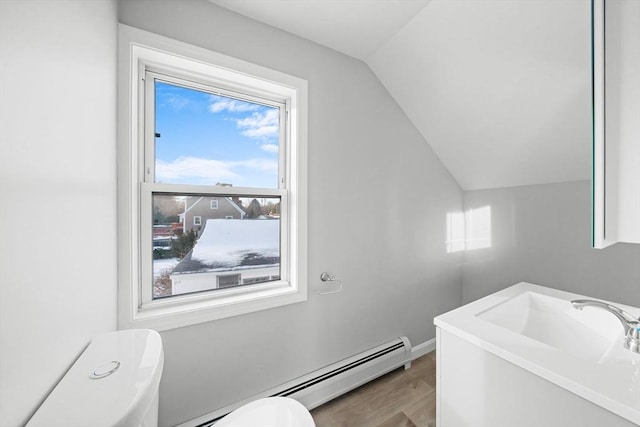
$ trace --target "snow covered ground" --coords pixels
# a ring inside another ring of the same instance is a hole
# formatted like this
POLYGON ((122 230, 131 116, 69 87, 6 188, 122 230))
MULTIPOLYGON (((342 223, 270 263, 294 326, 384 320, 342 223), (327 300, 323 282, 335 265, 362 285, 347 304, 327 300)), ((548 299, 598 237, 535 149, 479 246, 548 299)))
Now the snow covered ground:
POLYGON ((153 260, 153 271, 154 279, 158 278, 162 273, 163 271, 168 270, 170 271, 174 269, 178 262, 178 258, 169 258, 167 259, 163 259, 153 260))

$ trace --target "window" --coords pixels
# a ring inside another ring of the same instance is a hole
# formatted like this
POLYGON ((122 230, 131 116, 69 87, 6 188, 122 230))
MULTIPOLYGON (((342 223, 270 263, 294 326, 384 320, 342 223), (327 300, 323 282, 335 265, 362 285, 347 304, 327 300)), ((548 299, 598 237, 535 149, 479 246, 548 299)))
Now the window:
POLYGON ((250 312, 306 300, 306 221, 305 174, 306 84, 303 80, 212 52, 121 25, 120 36, 121 109, 119 143, 119 224, 120 296, 119 307, 121 327, 150 327, 161 330, 250 312))

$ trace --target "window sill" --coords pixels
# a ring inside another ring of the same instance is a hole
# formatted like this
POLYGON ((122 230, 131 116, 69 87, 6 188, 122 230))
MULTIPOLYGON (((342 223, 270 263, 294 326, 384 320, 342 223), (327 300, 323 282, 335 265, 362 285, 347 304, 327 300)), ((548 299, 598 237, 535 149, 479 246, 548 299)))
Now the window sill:
POLYGON ((120 324, 120 329, 135 328, 145 328, 159 331, 168 330, 205 322, 254 312, 306 301, 307 297, 306 292, 284 282, 278 284, 266 286, 261 289, 251 286, 248 290, 237 289, 228 292, 224 295, 220 295, 221 291, 217 291, 199 294, 187 295, 164 300, 157 300, 140 308, 132 308, 129 318, 120 324))

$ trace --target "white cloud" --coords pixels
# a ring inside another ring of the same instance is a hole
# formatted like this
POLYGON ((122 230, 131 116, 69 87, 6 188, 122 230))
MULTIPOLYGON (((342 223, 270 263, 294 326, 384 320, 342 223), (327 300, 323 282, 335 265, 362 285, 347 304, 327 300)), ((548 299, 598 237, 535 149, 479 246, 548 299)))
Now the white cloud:
POLYGON ((167 105, 171 107, 176 111, 178 111, 186 107, 190 102, 188 98, 176 94, 169 93, 162 95, 162 101, 161 101, 163 105, 167 105))
POLYGON ((166 162, 159 160, 156 163, 156 182, 170 182, 174 183, 187 181, 193 183, 201 184, 208 183, 214 184, 237 176, 233 171, 229 163, 215 160, 191 157, 180 157, 171 162, 166 162))
POLYGON ((236 121, 238 128, 243 129, 242 134, 251 138, 264 138, 277 136, 279 131, 279 111, 276 109, 269 109, 263 113, 259 112, 255 112, 250 116, 236 121))
POLYGON ((278 152, 279 148, 278 145, 274 144, 264 144, 260 146, 261 149, 266 152, 274 153, 278 152))
POLYGON ((265 159, 247 159, 249 160, 234 162, 230 162, 230 165, 234 168, 245 168, 257 171, 264 172, 277 175, 278 171, 278 162, 276 161, 265 159))
POLYGON ((256 139, 263 139, 277 137, 279 132, 279 110, 276 108, 270 108, 257 104, 215 95, 211 95, 210 98, 211 103, 208 108, 210 112, 217 113, 225 111, 233 113, 252 113, 242 118, 229 119, 235 122, 242 135, 256 139))
POLYGON ((156 182, 175 183, 185 183, 199 185, 213 185, 219 182, 241 182, 245 178, 251 178, 257 173, 277 176, 278 170, 278 165, 277 161, 262 159, 250 159, 242 161, 223 161, 192 157, 180 157, 171 162, 166 162, 159 160, 156 163, 156 182))
POLYGON ((217 113, 222 111, 237 112, 243 112, 256 111, 261 107, 257 104, 256 104, 213 95, 211 97, 211 103, 209 107, 209 111, 213 113, 217 113))

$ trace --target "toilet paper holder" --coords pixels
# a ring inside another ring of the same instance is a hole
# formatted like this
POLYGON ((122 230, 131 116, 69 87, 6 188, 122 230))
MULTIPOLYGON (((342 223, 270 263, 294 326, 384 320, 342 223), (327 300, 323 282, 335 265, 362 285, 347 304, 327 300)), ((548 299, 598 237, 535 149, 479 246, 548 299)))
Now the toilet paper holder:
POLYGON ((322 292, 318 291, 318 295, 326 295, 338 293, 342 291, 343 286, 342 279, 335 277, 331 276, 328 272, 323 272, 320 276, 320 280, 323 282, 336 282, 340 283, 338 289, 330 291, 322 292))

